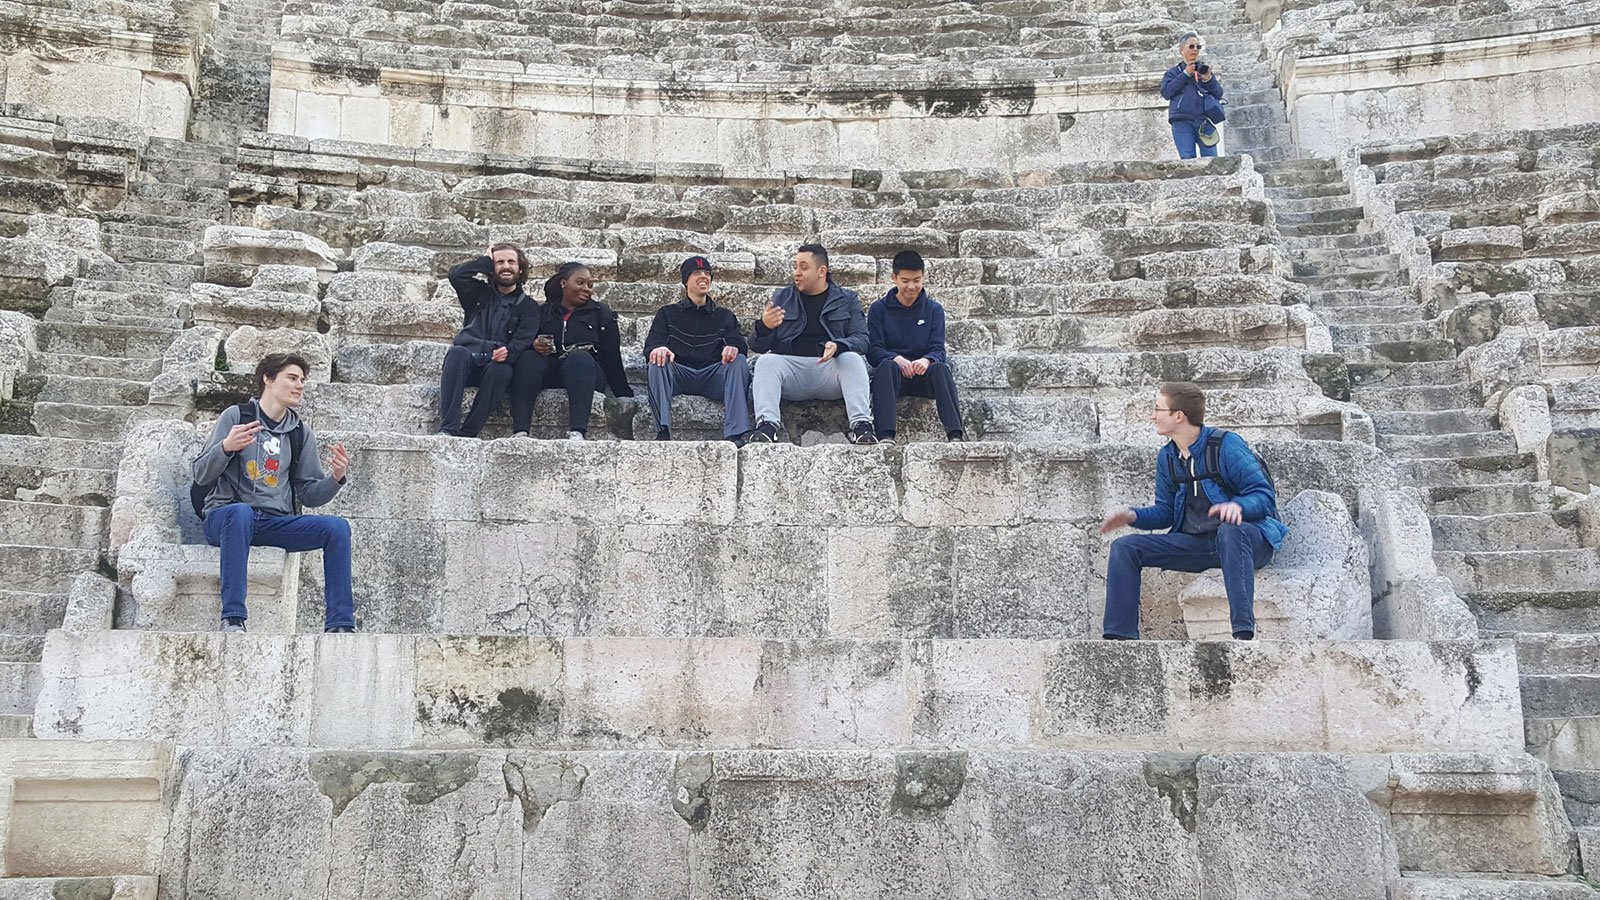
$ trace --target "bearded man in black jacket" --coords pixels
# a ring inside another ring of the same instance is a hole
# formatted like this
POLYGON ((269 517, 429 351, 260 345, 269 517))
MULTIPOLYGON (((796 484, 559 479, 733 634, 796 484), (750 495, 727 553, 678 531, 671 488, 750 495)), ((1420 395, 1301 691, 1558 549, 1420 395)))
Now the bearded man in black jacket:
POLYGON ((487 248, 484 255, 453 267, 447 277, 463 309, 466 321, 446 354, 441 381, 439 433, 467 437, 478 436, 489 416, 497 411, 511 383, 516 359, 533 345, 539 322, 539 308, 523 289, 529 265, 523 251, 512 243, 496 243, 487 248), (471 385, 479 388, 464 423, 461 411, 464 388, 471 385))

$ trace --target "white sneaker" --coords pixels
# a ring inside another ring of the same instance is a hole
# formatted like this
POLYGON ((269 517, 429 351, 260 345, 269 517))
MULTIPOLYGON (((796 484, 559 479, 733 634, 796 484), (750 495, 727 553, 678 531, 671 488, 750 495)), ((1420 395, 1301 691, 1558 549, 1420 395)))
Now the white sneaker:
POLYGON ((525 431, 518 431, 513 433, 512 437, 515 439, 530 439, 530 434, 525 431))
POLYGON ((569 431, 567 434, 567 440, 580 442, 586 439, 583 432, 575 431, 569 431))

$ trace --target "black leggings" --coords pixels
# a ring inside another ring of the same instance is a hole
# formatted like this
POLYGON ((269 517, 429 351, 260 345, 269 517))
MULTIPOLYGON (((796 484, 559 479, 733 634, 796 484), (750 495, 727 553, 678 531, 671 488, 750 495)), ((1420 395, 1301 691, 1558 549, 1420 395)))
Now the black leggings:
POLYGON ((530 431, 536 397, 544 388, 565 387, 569 404, 569 431, 586 432, 592 411, 593 395, 602 388, 603 378, 599 364, 590 352, 579 350, 572 351, 564 358, 554 354, 546 355, 530 349, 520 354, 514 366, 510 392, 511 413, 514 433, 530 431))

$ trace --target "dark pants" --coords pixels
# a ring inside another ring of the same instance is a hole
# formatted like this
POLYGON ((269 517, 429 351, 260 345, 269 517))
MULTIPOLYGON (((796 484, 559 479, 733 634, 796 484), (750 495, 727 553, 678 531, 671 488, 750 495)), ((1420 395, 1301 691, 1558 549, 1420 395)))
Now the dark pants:
POLYGON ((325 581, 325 627, 355 627, 351 572, 351 532, 348 522, 341 517, 320 515, 278 515, 261 512, 244 503, 234 503, 209 511, 203 521, 206 542, 221 549, 220 565, 222 617, 247 618, 246 600, 249 550, 252 546, 278 547, 291 552, 322 550, 325 581))
POLYGON ((925 375, 906 377, 891 358, 878 365, 872 379, 872 406, 876 434, 880 437, 892 437, 896 434, 897 402, 899 398, 908 396, 934 399, 940 420, 948 436, 963 430, 954 378, 947 364, 940 362, 931 362, 925 375))
POLYGON ((1174 141, 1181 159, 1194 159, 1198 150, 1199 157, 1217 157, 1218 145, 1207 146, 1199 141, 1199 131, 1203 123, 1200 119, 1169 122, 1174 141))
POLYGON ((1222 524, 1214 535, 1198 536, 1181 533, 1129 535, 1112 542, 1108 567, 1104 633, 1129 638, 1138 638, 1141 569, 1147 567, 1194 573, 1221 567, 1229 605, 1232 632, 1255 631, 1253 608, 1255 580, 1253 572, 1271 561, 1274 550, 1257 525, 1248 522, 1238 525, 1222 524))
POLYGON ((513 364, 506 363, 475 364, 471 358, 472 352, 463 346, 452 346, 447 352, 442 372, 440 399, 440 415, 441 431, 471 437, 480 433, 489 416, 498 411, 507 386, 512 382, 513 364), (464 424, 461 417, 461 408, 464 391, 467 386, 477 386, 478 390, 464 424))
POLYGON ((587 432, 592 411, 593 395, 602 389, 604 379, 598 362, 591 353, 581 350, 573 351, 564 357, 540 354, 535 349, 522 353, 515 364, 511 387, 510 405, 514 432, 530 432, 536 396, 545 388, 565 387, 569 403, 569 431, 587 432))

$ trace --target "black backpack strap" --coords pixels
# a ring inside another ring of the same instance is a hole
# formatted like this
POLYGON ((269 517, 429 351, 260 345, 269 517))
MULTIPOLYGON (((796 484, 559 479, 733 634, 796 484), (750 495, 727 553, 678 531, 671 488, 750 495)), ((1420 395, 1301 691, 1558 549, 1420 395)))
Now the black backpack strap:
POLYGON ((1207 440, 1206 451, 1206 460, 1209 476, 1219 482, 1231 497, 1237 494, 1235 487, 1225 476, 1220 464, 1220 459, 1222 443, 1229 432, 1221 429, 1213 429, 1207 440))

